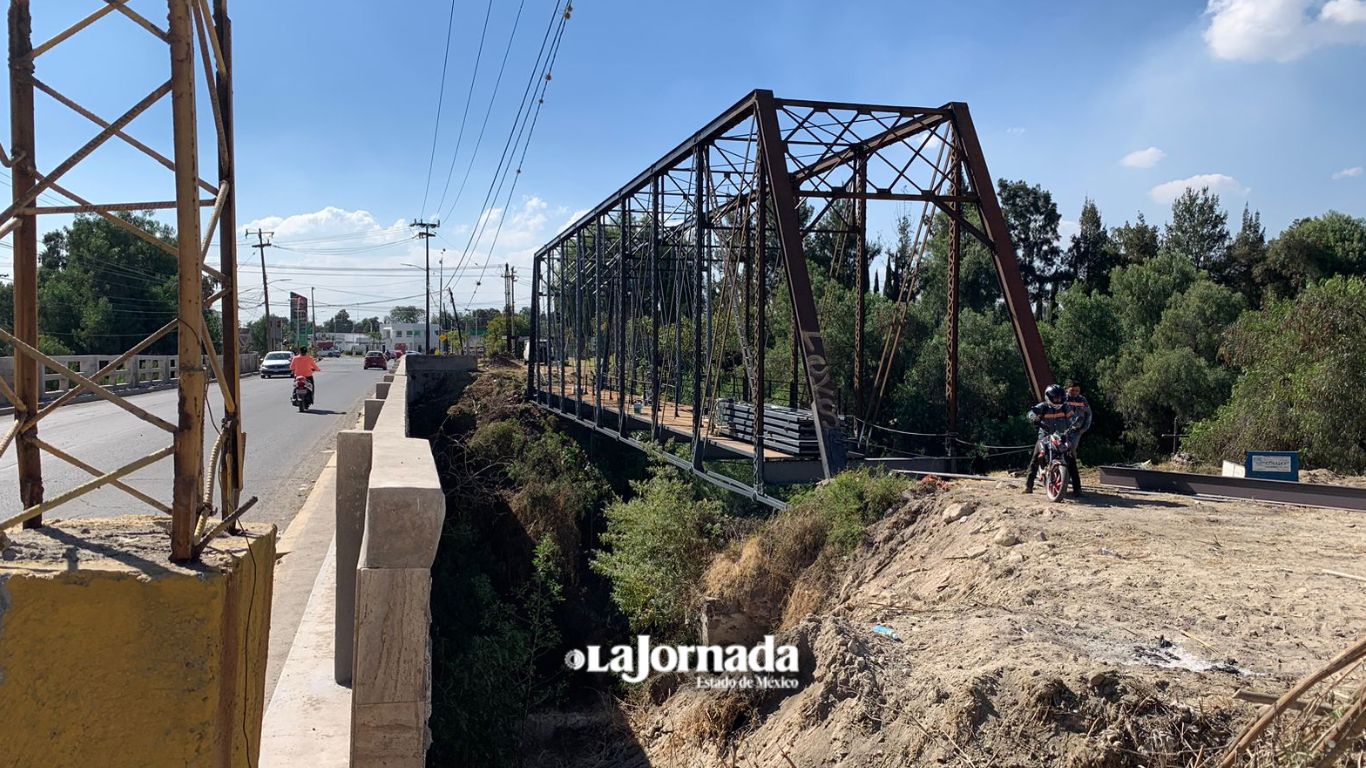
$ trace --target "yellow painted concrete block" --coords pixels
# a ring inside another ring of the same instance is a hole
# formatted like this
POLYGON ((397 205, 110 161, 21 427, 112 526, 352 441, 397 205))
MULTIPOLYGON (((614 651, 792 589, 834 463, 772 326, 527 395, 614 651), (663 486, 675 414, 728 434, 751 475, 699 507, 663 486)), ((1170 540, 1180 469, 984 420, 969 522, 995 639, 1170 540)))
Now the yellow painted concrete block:
POLYGON ((276 536, 274 526, 248 526, 244 536, 221 536, 196 565, 170 564, 166 517, 141 517, 65 521, 39 529, 9 532, 12 540, 0 554, 0 710, 6 717, 0 732, 0 763, 5 765, 98 766, 105 768, 233 768, 256 764, 259 751, 276 536))

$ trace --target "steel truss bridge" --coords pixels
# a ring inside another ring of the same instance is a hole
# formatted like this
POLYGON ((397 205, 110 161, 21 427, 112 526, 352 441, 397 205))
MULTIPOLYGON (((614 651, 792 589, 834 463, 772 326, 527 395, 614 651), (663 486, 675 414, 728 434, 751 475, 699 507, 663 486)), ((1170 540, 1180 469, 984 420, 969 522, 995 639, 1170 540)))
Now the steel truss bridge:
POLYGON ((1053 382, 1016 257, 966 103, 930 108, 783 99, 756 89, 544 245, 535 257, 526 396, 541 407, 643 450, 648 442, 676 444, 664 458, 734 492, 780 507, 766 487, 831 477, 851 462, 873 462, 861 453, 868 425, 875 422, 916 289, 918 270, 936 216, 948 218, 946 408, 950 434, 958 430, 958 270, 964 235, 980 240, 992 257, 1031 387, 1037 393, 1053 382), (866 243, 867 201, 899 201, 920 209, 919 221, 883 349, 876 363, 866 345, 869 258, 866 243), (824 335, 803 244, 819 235, 852 245, 856 301, 852 350, 831 350, 824 335), (831 375, 831 354, 852 355, 852 381, 845 386, 831 375), (769 370, 783 368, 776 388, 769 370))

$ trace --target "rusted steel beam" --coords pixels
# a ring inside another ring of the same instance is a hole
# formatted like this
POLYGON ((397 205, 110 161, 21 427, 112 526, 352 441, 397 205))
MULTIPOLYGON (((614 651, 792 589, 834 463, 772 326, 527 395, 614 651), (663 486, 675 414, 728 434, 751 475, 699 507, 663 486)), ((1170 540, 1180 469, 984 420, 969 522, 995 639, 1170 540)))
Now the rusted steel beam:
MULTIPOLYGON (((856 235, 856 295, 853 373, 853 389, 855 412, 861 414, 865 412, 866 359, 865 340, 867 317, 867 295, 869 288, 869 259, 866 246, 867 209, 866 198, 862 194, 867 188, 867 156, 860 154, 855 158, 855 177, 856 191, 860 195, 855 199, 856 235)), ((843 258, 839 253, 834 258, 843 258)))
POLYGON ((125 4, 129 0, 109 0, 109 4, 92 13, 33 49, 27 57, 31 60, 36 58, 115 10, 121 5, 125 4))
POLYGON ((959 144, 972 186, 980 199, 979 208, 990 246, 1007 308, 1035 398, 1042 399, 1044 388, 1055 382, 1029 302, 1027 291, 1021 278, 1015 250, 975 130, 967 104, 953 101, 950 105, 959 144))
MULTIPOLYGON (((9 36, 11 145, 13 157, 11 213, 29 206, 40 192, 34 168, 35 142, 34 91, 30 6, 28 0, 11 0, 8 16, 9 36)), ((33 440, 42 385, 39 366, 31 357, 15 354, 15 398, 16 414, 22 424, 16 446, 21 504, 27 509, 38 508, 38 512, 23 519, 26 527, 41 527, 44 492, 40 452, 33 440)), ((14 277, 14 332, 16 338, 33 347, 38 345, 37 216, 20 213, 12 221, 3 221, 5 227, 14 224, 13 255, 14 277)))
POLYGON ((68 491, 55 496, 0 522, 0 531, 41 517, 42 513, 92 492, 134 473, 143 467, 150 466, 175 452, 175 448, 167 446, 159 451, 146 455, 134 462, 76 486, 68 491))
POLYGON ((752 394, 754 406, 754 489, 760 495, 765 494, 765 462, 764 423, 766 396, 767 320, 768 284, 767 249, 768 237, 766 168, 762 156, 756 164, 756 185, 757 193, 755 271, 755 333, 753 342, 757 351, 756 360, 755 386, 752 394))
POLYGON ((793 187, 787 164, 772 93, 767 91, 755 91, 755 110, 759 131, 760 154, 765 164, 782 256, 793 307, 796 334, 799 339, 809 387, 822 464, 827 478, 832 477, 845 467, 845 449, 836 412, 835 394, 805 259, 793 187))
MULTIPOLYGON (((176 201, 150 201, 146 202, 118 203, 98 203, 63 206, 37 206, 23 209, 21 213, 40 215, 62 214, 103 213, 154 210, 167 210, 177 207, 176 201)), ((204 206, 214 205, 215 200, 201 200, 199 205, 204 206)), ((60 185, 54 185, 54 190, 61 192, 56 188, 60 185)))
MULTIPOLYGON (((208 86, 209 101, 214 120, 216 142, 220 155, 227 152, 223 120, 220 107, 218 90, 214 87, 215 81, 215 66, 210 60, 210 37, 214 38, 214 46, 216 54, 216 37, 208 33, 207 22, 209 14, 204 0, 191 0, 194 26, 199 42, 200 59, 203 65, 205 82, 208 86)), ((226 70, 220 67, 217 72, 221 73, 226 70)), ((207 228, 212 231, 212 224, 207 228)))
MULTIPOLYGON (((217 219, 219 229, 220 270, 224 278, 220 296, 222 300, 222 326, 225 330, 222 352, 223 369, 220 381, 226 381, 236 406, 225 409, 222 429, 229 433, 223 449, 223 474, 220 484, 220 508, 224 516, 239 506, 241 490, 244 484, 245 438, 242 430, 239 338, 235 330, 239 327, 238 281, 237 270, 235 154, 231 22, 227 9, 227 0, 214 0, 213 12, 214 32, 212 36, 220 63, 214 85, 222 116, 224 141, 218 158, 219 184, 221 204, 217 219)), ((204 257, 212 240, 211 234, 205 234, 204 257)), ((218 299, 210 296, 209 305, 218 299)))
MULTIPOLYGON (((35 79, 34 86, 59 102, 102 128, 110 128, 110 123, 63 94, 39 80, 35 79)), ((114 131, 114 135, 145 154, 168 170, 174 171, 174 162, 159 152, 120 129, 114 131)), ((199 183, 201 188, 211 194, 217 194, 217 190, 207 182, 200 178, 199 183)))
POLYGON ((170 37, 167 31, 163 30, 147 19, 128 7, 122 0, 105 0, 107 3, 116 4, 117 10, 145 29, 155 37, 163 42, 170 43, 170 37))
MULTIPOLYGON (((85 144, 39 181, 22 194, 16 192, 14 202, 0 214, 0 221, 7 220, 20 209, 30 206, 39 194, 51 187, 68 171, 128 124, 171 91, 170 80, 154 90, 85 144)), ((25 163, 33 175, 36 176, 31 159, 25 163)), ((28 87, 28 93, 31 112, 32 87, 28 87)), ((13 150, 17 155, 21 148, 16 141, 13 150)), ((32 158, 31 146, 26 153, 26 157, 32 158)))
POLYGON ((200 496, 203 472, 203 429, 206 376, 202 359, 204 347, 199 337, 203 323, 200 245, 200 222, 196 188, 198 170, 193 31, 189 0, 168 0, 174 156, 176 160, 176 198, 182 204, 177 208, 178 288, 178 414, 175 444, 171 540, 173 561, 187 561, 193 558, 193 533, 202 502, 200 496))
POLYGON ((1099 484, 1140 490, 1229 497, 1262 501, 1341 509, 1366 512, 1366 488, 1251 478, 1243 478, 1141 469, 1135 467, 1101 466, 1099 477, 1099 484))
POLYGON ((140 470, 174 453, 174 446, 169 446, 120 468, 100 476, 43 502, 28 508, 23 511, 0 522, 0 530, 5 530, 15 525, 39 518, 43 513, 64 503, 80 497, 140 470))
MULTIPOLYGON (((104 472, 44 441, 35 439, 36 444, 43 450, 49 454, 96 477, 105 476, 104 472)), ((160 511, 169 514, 171 508, 162 502, 137 489, 118 480, 113 480, 108 484, 119 489, 160 511)))
MULTIPOLYGON (((116 371, 118 367, 175 329, 178 321, 171 321, 154 332, 127 351, 92 375, 91 380, 96 383, 103 377, 116 371)), ((83 388, 78 386, 70 389, 42 408, 31 422, 35 424, 53 411, 62 406, 79 395, 83 388)))
MULTIPOLYGON (((948 444, 951 456, 953 445, 951 438, 956 435, 958 428, 959 343, 961 244, 960 223, 963 217, 961 203, 952 203, 955 215, 949 218, 949 249, 947 267, 947 342, 945 375, 947 422, 947 431, 951 436, 948 444)), ((956 196, 961 189, 961 158, 956 150, 950 153, 951 191, 956 196)))
MULTIPOLYGON (((102 387, 90 379, 26 343, 0 327, 0 339, 8 342, 14 346, 16 363, 21 355, 35 359, 50 368, 56 373, 77 383, 79 387, 122 408, 132 414, 167 431, 175 432, 174 426, 102 387)), ((50 404, 42 413, 48 412, 54 405, 50 404)), ((24 430, 27 432, 35 430, 35 426, 24 430)), ((36 416, 31 420, 37 422, 36 416)))

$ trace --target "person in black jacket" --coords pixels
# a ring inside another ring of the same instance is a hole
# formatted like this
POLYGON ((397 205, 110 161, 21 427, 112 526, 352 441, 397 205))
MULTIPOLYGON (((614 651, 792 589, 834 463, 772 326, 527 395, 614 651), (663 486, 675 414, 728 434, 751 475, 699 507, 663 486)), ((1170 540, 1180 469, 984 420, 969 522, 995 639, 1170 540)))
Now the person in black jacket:
MULTIPOLYGON (((1074 430, 1076 414, 1067 402, 1063 388, 1056 384, 1050 384, 1045 391, 1045 400, 1032 407, 1027 414, 1028 421, 1038 426, 1038 434, 1026 480, 1025 493, 1032 493, 1036 475, 1042 464, 1043 450, 1043 441, 1052 434, 1063 434, 1074 430)), ((1074 495, 1081 496, 1079 476, 1074 455, 1070 453, 1064 458, 1074 485, 1074 495)))
POLYGON ((1065 401, 1072 409, 1074 414, 1074 433, 1071 440, 1071 449, 1070 454, 1073 459, 1069 467, 1075 495, 1081 495, 1080 480, 1075 459, 1077 455, 1082 435, 1090 429, 1093 419, 1093 412, 1086 397, 1082 394, 1080 381, 1074 378, 1068 380, 1065 401))

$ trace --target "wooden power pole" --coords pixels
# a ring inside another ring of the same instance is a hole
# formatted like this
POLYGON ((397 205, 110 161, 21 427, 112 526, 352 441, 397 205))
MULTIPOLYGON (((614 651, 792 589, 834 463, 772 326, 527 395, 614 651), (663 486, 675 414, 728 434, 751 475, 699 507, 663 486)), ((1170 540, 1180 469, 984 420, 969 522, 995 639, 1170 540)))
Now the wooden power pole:
MULTIPOLYGON (((264 319, 265 327, 265 349, 262 354, 268 353, 276 349, 273 337, 273 326, 271 319, 265 256, 265 248, 273 245, 263 239, 267 236, 273 236, 273 232, 264 232, 259 229, 255 233, 259 243, 250 246, 255 249, 259 249, 261 265, 265 311, 264 319)), ((253 234, 248 230, 247 235, 253 234)))
POLYGON ((421 230, 416 236, 423 239, 425 247, 425 324, 423 348, 423 353, 431 355, 431 322, 430 301, 431 293, 430 270, 430 240, 434 235, 431 230, 439 228, 441 222, 437 221, 430 222, 418 219, 410 225, 421 230))

